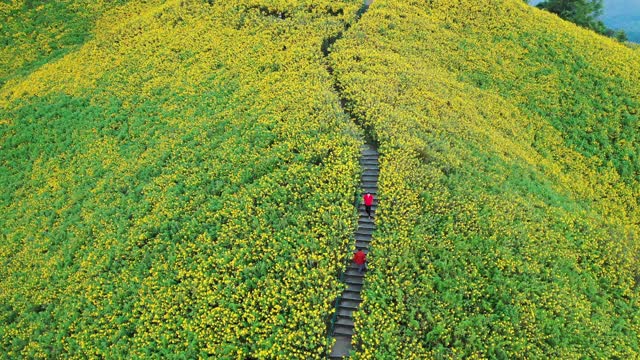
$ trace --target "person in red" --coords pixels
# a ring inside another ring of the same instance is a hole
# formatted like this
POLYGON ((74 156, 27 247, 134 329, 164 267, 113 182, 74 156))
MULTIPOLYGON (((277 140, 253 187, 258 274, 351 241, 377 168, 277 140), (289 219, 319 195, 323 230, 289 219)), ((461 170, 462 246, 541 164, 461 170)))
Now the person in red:
POLYGON ((362 273, 365 269, 366 259, 366 255, 361 248, 354 254, 353 261, 357 266, 358 264, 358 269, 359 273, 362 273))
POLYGON ((364 205, 365 205, 365 209, 367 213, 369 218, 371 218, 371 208, 373 204, 373 196, 371 193, 367 192, 363 197, 364 205))

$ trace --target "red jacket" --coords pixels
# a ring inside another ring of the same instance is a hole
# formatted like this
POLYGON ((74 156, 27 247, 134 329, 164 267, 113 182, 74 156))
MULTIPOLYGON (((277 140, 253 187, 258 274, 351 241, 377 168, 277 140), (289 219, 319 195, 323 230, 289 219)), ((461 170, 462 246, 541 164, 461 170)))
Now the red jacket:
POLYGON ((373 203, 373 195, 369 194, 365 194, 363 197, 364 201, 364 204, 367 206, 371 206, 373 203))
POLYGON ((353 260, 357 265, 361 265, 365 263, 366 259, 366 255, 362 250, 358 250, 354 255, 353 260))

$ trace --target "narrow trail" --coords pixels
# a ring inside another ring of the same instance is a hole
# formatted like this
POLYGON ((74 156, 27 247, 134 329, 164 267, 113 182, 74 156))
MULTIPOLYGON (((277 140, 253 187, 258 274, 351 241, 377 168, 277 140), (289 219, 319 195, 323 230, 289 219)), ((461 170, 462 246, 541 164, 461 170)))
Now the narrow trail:
MULTIPOLYGON (((329 359, 344 359, 352 349, 352 340, 354 333, 354 326, 353 315, 358 309, 362 300, 361 293, 365 280, 366 271, 360 274, 355 263, 350 263, 342 278, 347 287, 336 301, 336 313, 329 325, 329 336, 336 340, 329 355, 329 359)), ((375 215, 378 204, 378 198, 379 154, 375 146, 366 143, 361 150, 360 164, 363 170, 361 177, 362 194, 368 192, 374 195, 371 219, 366 212, 361 200, 358 207, 359 216, 358 227, 355 234, 355 250, 361 249, 368 255, 373 232, 375 228, 375 215)), ((329 38, 324 41, 321 49, 324 56, 328 58, 333 44, 343 36, 343 31, 334 37, 329 38)), ((334 88, 340 97, 340 101, 344 112, 353 117, 345 106, 347 102, 343 95, 336 79, 334 79, 334 88)), ((373 0, 365 0, 362 7, 358 13, 355 22, 367 11, 373 0)), ((328 63, 327 69, 332 76, 334 71, 328 63)), ((351 259, 353 253, 349 253, 347 258, 351 259)), ((350 27, 345 26, 345 32, 350 27)))
MULTIPOLYGON (((353 312, 358 310, 359 306, 362 301, 361 292, 365 279, 366 271, 360 274, 356 265, 352 262, 348 267, 343 279, 347 286, 338 300, 336 309, 337 314, 332 336, 336 339, 330 355, 330 359, 341 359, 348 355, 352 347, 351 343, 354 332, 353 312)), ((372 208, 372 215, 369 219, 363 203, 358 206, 359 214, 358 228, 355 234, 356 249, 361 249, 368 255, 373 232, 375 228, 375 215, 378 203, 377 198, 377 184, 379 173, 378 151, 369 144, 362 147, 360 164, 363 169, 361 184, 364 193, 369 192, 374 195, 374 202, 372 208)))

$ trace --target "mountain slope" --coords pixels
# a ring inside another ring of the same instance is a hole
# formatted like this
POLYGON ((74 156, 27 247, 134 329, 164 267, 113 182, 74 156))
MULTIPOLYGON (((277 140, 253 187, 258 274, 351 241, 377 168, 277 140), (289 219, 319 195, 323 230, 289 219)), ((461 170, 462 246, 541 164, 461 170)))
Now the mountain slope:
POLYGON ((363 312, 357 315, 356 332, 362 351, 356 358, 522 358, 637 357, 639 353, 638 257, 640 138, 638 117, 639 61, 634 51, 517 1, 431 1, 424 4, 379 0, 335 46, 332 65, 349 108, 380 144, 381 156, 379 227, 372 245, 370 272, 364 292, 363 312))
POLYGON ((635 358, 640 356, 639 267, 640 131, 637 111, 640 82, 638 52, 514 0, 434 0, 428 2, 377 0, 357 23, 361 2, 151 0, 144 2, 18 2, 0 5, 3 24, 0 84, 0 358, 124 358, 139 357, 320 359, 330 350, 325 327, 333 313, 332 302, 345 286, 337 280, 353 244, 357 215, 354 203, 359 175, 357 157, 364 133, 378 143, 380 151, 380 199, 362 310, 356 313, 356 358, 635 358), (24 18, 32 28, 27 34, 20 31, 24 18))
POLYGON ((148 1, 116 7, 97 20, 94 35, 84 45, 5 84, 0 91, 0 226, 2 237, 0 244, 0 358, 125 358, 138 357, 287 358, 321 358, 329 347, 325 339, 326 321, 332 314, 332 302, 342 288, 335 275, 343 265, 356 220, 353 202, 357 184, 360 132, 343 113, 322 57, 321 46, 326 37, 335 36, 356 13, 359 3, 271 4, 260 2, 148 1))

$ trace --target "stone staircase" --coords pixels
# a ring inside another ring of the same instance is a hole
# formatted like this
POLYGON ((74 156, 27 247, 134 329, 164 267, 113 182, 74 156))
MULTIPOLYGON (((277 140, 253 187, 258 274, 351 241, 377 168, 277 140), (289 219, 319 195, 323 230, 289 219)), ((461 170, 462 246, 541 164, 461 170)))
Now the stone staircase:
MULTIPOLYGON (((352 348, 351 342, 354 331, 353 313, 358 310, 359 305, 362 301, 360 294, 364 283, 366 271, 360 274, 355 263, 350 263, 344 276, 344 281, 347 285, 347 289, 343 291, 337 306, 337 314, 332 336, 337 339, 330 354, 330 359, 342 359, 347 356, 352 348)), ((377 184, 379 173, 378 152, 374 147, 367 145, 362 148, 360 164, 363 170, 361 180, 362 194, 369 192, 373 194, 374 198, 372 209, 372 217, 368 218, 361 197, 358 205, 359 215, 358 227, 355 235, 356 249, 362 249, 368 255, 372 234, 375 229, 375 214, 378 203, 378 189, 377 184)), ((352 253, 348 256, 352 258, 352 253)))

